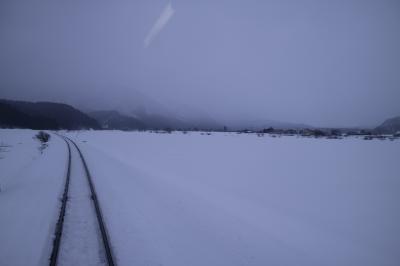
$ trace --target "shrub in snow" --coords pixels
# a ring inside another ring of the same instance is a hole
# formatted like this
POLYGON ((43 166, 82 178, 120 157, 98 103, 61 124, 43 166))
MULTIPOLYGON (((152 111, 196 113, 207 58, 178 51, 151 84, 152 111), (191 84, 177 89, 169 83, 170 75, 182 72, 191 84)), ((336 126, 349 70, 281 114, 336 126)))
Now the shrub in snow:
POLYGON ((50 139, 50 135, 48 133, 41 131, 36 135, 36 138, 43 143, 47 143, 49 140, 50 139))
POLYGON ((40 152, 43 153, 44 149, 49 145, 47 144, 50 138, 50 135, 48 133, 41 131, 37 133, 35 137, 41 142, 41 146, 39 148, 40 152))

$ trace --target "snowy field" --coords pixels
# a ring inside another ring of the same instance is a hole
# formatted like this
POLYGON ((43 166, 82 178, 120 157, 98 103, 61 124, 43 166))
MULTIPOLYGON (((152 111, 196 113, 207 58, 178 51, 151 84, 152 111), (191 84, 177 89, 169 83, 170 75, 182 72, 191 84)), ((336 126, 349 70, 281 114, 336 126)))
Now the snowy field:
POLYGON ((39 150, 40 142, 32 138, 38 132, 30 130, 12 130, 0 129, 0 258, 0 265, 47 265, 52 243, 55 225, 60 206, 58 198, 60 197, 65 180, 64 177, 66 168, 67 150, 63 140, 54 137, 50 139, 49 147, 41 154, 39 150))
MULTIPOLYGON (((400 265, 400 140, 388 141, 348 138, 336 140, 289 137, 273 138, 268 136, 260 137, 251 134, 215 133, 209 135, 191 132, 166 134, 110 131, 61 132, 78 142, 86 159, 93 177, 117 261, 119 265, 323 265, 400 265)), ((0 152, 0 265, 41 265, 50 254, 52 234, 57 219, 60 195, 64 182, 67 153, 65 143, 53 135, 49 146, 42 155, 38 150, 39 143, 32 139, 35 132, 27 130, 0 130, 0 141, 7 151, 0 152)))

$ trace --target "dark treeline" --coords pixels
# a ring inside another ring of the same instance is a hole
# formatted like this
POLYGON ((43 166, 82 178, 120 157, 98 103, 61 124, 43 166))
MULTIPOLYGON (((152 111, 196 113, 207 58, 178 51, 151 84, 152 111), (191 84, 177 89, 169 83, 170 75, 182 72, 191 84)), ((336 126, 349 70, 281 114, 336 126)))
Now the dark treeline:
POLYGON ((96 120, 90 117, 84 113, 66 104, 46 102, 30 102, 20 101, 0 100, 0 127, 17 128, 44 129, 87 129, 91 128, 95 129, 99 129, 100 127, 96 120))

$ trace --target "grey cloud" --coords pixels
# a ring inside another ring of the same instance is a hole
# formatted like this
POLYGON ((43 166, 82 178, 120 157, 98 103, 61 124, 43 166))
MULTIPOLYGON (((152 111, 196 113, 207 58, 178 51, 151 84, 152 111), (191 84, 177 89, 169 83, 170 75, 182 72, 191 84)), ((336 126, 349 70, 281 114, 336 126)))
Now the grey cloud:
POLYGON ((227 123, 238 120, 279 120, 325 126, 375 125, 386 118, 400 114, 400 5, 398 1, 353 0, 327 1, 312 0, 300 1, 291 0, 277 1, 190 1, 176 0, 170 10, 160 23, 153 24, 168 1, 62 1, 2 0, 0 6, 0 97, 30 100, 47 100, 62 101, 85 107, 110 107, 133 106, 155 101, 172 110, 183 109, 176 106, 185 106, 206 112, 212 117, 227 123), (178 12, 147 49, 143 49, 143 39, 154 24, 159 31, 174 11, 178 12), (141 101, 140 93, 152 101, 141 101))

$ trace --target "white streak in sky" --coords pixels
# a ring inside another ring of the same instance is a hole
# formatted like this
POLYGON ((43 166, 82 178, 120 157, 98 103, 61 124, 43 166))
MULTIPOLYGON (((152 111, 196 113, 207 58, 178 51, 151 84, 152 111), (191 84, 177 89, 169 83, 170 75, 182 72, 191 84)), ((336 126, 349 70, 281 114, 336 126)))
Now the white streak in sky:
POLYGON ((166 25, 170 19, 171 19, 175 12, 175 11, 172 7, 170 2, 164 9, 159 17, 156 21, 153 26, 148 33, 145 39, 144 40, 144 47, 147 48, 155 37, 157 36, 166 25))

